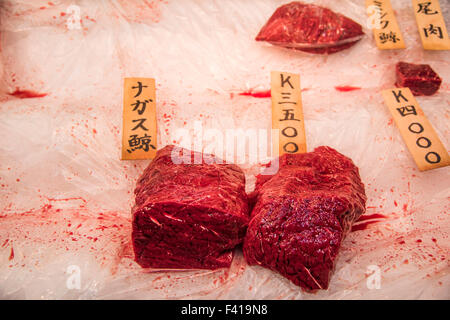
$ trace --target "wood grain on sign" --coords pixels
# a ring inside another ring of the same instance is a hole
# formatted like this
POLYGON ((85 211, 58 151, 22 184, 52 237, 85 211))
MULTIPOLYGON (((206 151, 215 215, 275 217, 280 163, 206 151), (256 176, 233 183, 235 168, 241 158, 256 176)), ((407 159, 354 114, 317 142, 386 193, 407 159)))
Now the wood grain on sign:
POLYGON ((396 88, 382 91, 383 96, 386 103, 404 140, 420 171, 424 171, 440 167, 448 166, 450 163, 450 158, 444 146, 430 123, 415 99, 409 88, 396 88))
POLYGON ((390 0, 366 0, 366 6, 376 43, 378 48, 383 50, 388 49, 401 49, 405 48, 405 43, 394 12, 391 5, 390 0))
MULTIPOLYGON (((287 153, 304 153, 307 151, 303 112, 301 96, 300 77, 298 74, 274 71, 271 74, 272 119, 272 129, 279 129, 279 137, 278 150, 274 150, 275 154, 281 155, 287 153)), ((276 143, 273 147, 276 148, 276 143)))
POLYGON ((414 11, 419 32, 424 49, 429 50, 450 50, 450 42, 439 2, 438 0, 412 0, 414 11))
POLYGON ((122 160, 145 159, 153 159, 156 153, 157 145, 157 132, 156 107, 155 80, 150 78, 124 78, 123 108, 123 125, 122 148, 122 160))

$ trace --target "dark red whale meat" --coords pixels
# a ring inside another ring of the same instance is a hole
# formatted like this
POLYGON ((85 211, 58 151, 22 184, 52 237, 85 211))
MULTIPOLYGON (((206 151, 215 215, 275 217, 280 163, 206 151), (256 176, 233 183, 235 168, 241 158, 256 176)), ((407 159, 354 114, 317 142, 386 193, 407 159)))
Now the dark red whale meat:
POLYGON ((175 164, 172 159, 173 146, 167 146, 157 152, 156 156, 140 177, 135 190, 135 205, 133 209, 132 238, 136 261, 144 268, 188 268, 211 269, 231 266, 233 248, 242 242, 248 222, 248 203, 245 191, 245 176, 241 169, 235 165, 227 164, 207 164, 203 158, 200 164, 195 164, 194 159, 202 154, 182 149, 192 161, 192 164, 175 164))
POLYGON ((427 95, 426 96, 432 95, 437 92, 441 84, 442 80, 438 75, 429 65, 425 64, 415 64, 403 62, 398 62, 396 66, 396 81, 395 85, 398 87, 408 87, 415 96, 427 95))
POLYGON ((285 154, 279 158, 280 166, 278 173, 272 176, 258 176, 254 195, 255 202, 243 247, 244 258, 251 265, 260 265, 277 272, 308 291, 327 288, 339 249, 346 235, 351 229, 352 224, 365 212, 366 194, 357 169, 351 160, 330 147, 318 147, 313 152, 302 154, 285 154))
POLYGON ((275 45, 317 54, 334 53, 343 50, 352 46, 364 36, 361 25, 346 17, 329 9, 315 5, 298 2, 292 2, 278 8, 263 27, 260 31, 256 38, 257 41, 265 41, 275 45))

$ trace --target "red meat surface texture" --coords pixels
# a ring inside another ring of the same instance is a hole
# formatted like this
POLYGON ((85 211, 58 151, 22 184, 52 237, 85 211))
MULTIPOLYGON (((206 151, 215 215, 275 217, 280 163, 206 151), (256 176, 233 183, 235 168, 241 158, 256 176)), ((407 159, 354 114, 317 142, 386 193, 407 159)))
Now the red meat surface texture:
POLYGON ((235 165, 206 162, 212 159, 218 159, 211 156, 171 146, 167 146, 157 152, 156 156, 137 181, 135 205, 133 209, 132 238, 136 261, 144 268, 206 269, 213 269, 231 266, 233 248, 242 242, 248 222, 248 202, 245 190, 245 176, 241 169, 235 165), (191 163, 174 163, 172 155, 183 153, 191 163), (207 161, 205 156, 211 157, 207 161))
POLYGON ((366 197, 364 187, 359 175, 358 169, 351 160, 330 147, 318 147, 313 152, 302 154, 286 154, 280 157, 280 168, 277 174, 272 176, 258 176, 255 192, 255 204, 244 243, 243 250, 246 261, 251 265, 260 265, 277 272, 308 291, 327 288, 341 244, 352 225, 365 211, 366 197))
POLYGON ((334 53, 343 50, 352 46, 364 36, 361 25, 346 17, 329 9, 311 4, 304 4, 300 2, 292 2, 278 8, 263 27, 260 31, 256 38, 257 41, 265 41, 275 45, 317 54, 334 53))
POLYGON ((415 96, 427 95, 426 96, 432 95, 437 92, 441 84, 442 80, 438 75, 429 65, 425 64, 415 64, 403 62, 399 62, 396 66, 396 87, 408 87, 415 96))

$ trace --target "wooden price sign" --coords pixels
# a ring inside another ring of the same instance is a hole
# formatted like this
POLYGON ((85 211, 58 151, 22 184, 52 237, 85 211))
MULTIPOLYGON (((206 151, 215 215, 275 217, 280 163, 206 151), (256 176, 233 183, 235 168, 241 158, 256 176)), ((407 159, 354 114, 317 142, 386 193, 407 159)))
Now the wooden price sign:
POLYGON ((382 93, 385 101, 404 140, 420 171, 424 171, 436 168, 447 166, 450 164, 450 158, 445 148, 411 92, 409 88, 396 88, 385 90, 382 93))
POLYGON ((143 159, 153 159, 156 153, 157 145, 156 101, 155 86, 155 80, 150 78, 125 78, 124 84, 123 107, 123 125, 122 148, 122 160, 143 159))
POLYGON ((287 153, 303 153, 307 152, 303 112, 301 96, 300 75, 285 72, 273 71, 271 75, 272 118, 272 128, 280 130, 279 137, 278 150, 274 150, 275 153, 281 155, 287 153))
POLYGON ((419 32, 424 49, 429 50, 450 50, 450 42, 439 2, 438 0, 412 0, 414 11, 419 32))
POLYGON ((393 10, 389 0, 366 0, 366 6, 377 47, 382 50, 387 49, 401 49, 405 48, 405 44, 393 10))

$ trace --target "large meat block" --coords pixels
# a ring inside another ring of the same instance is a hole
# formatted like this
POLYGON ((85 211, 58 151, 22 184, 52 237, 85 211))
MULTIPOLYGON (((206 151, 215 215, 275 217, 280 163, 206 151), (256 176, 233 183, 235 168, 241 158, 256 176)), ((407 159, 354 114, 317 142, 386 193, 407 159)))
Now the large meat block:
POLYGON ((241 169, 235 165, 211 163, 213 158, 208 154, 209 163, 202 154, 171 146, 167 146, 157 152, 156 156, 139 179, 135 190, 136 202, 133 211, 133 226, 132 237, 136 261, 144 268, 186 268, 213 269, 230 266, 232 259, 232 251, 235 246, 242 242, 248 222, 248 204, 245 189, 245 177, 241 169), (181 163, 177 160, 173 161, 172 155, 181 155, 181 153, 187 154, 192 164, 181 163))
POLYGON ((288 48, 317 54, 334 53, 350 47, 360 40, 364 34, 361 25, 346 17, 329 9, 311 4, 304 4, 300 2, 292 2, 278 8, 263 27, 260 31, 256 38, 257 41, 266 41, 272 44, 288 48))
POLYGON ((278 272, 306 290, 326 289, 342 242, 354 222, 365 210, 366 195, 357 168, 351 160, 329 147, 318 147, 313 152, 302 154, 286 154, 280 157, 280 169, 275 176, 259 176, 254 194, 256 198, 243 248, 245 258, 249 264, 262 266, 278 272))

